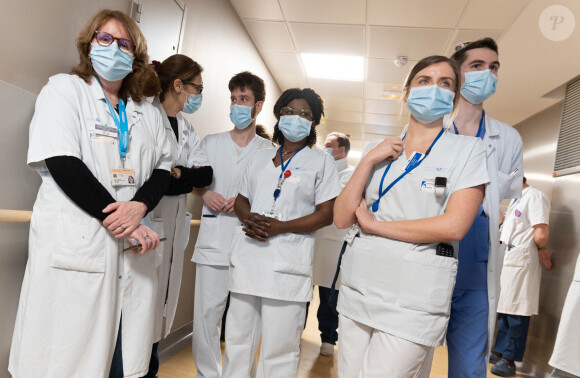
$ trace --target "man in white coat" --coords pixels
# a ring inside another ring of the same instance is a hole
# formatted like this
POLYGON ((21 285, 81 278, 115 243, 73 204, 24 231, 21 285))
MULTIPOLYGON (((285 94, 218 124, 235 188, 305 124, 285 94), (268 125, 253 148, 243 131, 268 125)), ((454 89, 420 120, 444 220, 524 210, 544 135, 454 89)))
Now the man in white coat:
MULTIPOLYGON (((336 310, 336 304, 332 307, 329 302, 330 290, 337 266, 339 256, 346 230, 340 230, 333 224, 317 231, 315 242, 315 251, 313 265, 313 284, 319 286, 319 294, 320 304, 317 312, 318 326, 321 336, 322 345, 319 353, 326 356, 333 356, 334 348, 338 339, 338 314, 336 310)), ((328 134, 324 146, 324 150, 333 156, 339 176, 340 185, 343 189, 355 169, 347 164, 347 156, 350 150, 350 142, 346 134, 335 132, 328 134)), ((336 287, 340 287, 340 280, 337 280, 336 287)))
POLYGON ((452 301, 451 312, 447 334, 449 377, 486 377, 487 358, 494 331, 501 270, 503 262, 503 254, 499 247, 499 225, 500 203, 502 199, 520 197, 522 181, 522 141, 517 131, 511 127, 490 117, 483 109, 483 102, 495 93, 499 67, 497 44, 490 37, 477 41, 459 45, 452 57, 460 67, 462 78, 461 96, 458 105, 459 111, 451 129, 459 134, 478 137, 482 139, 487 150, 487 166, 490 182, 487 186, 483 204, 469 232, 459 244, 459 265, 457 279, 452 301))
POLYGON ((541 264, 547 268, 551 267, 549 252, 545 249, 549 235, 549 227, 550 203, 546 195, 540 191, 528 185, 524 176, 522 196, 513 200, 509 206, 503 224, 500 240, 505 251, 501 281, 501 291, 498 303, 498 330, 495 344, 489 361, 495 364, 491 369, 491 373, 502 376, 515 376, 515 366, 514 361, 522 361, 525 349, 529 324, 531 315, 538 315, 541 272, 541 264))
POLYGON ((229 291, 229 246, 236 226, 241 224, 234 213, 233 207, 246 166, 255 151, 270 147, 273 143, 255 134, 256 118, 262 109, 265 98, 265 88, 263 80, 249 72, 243 72, 233 76, 229 83, 231 97, 230 118, 235 127, 229 131, 206 136, 201 144, 213 169, 214 177, 212 184, 207 188, 193 191, 202 197, 204 202, 200 228, 192 260, 196 265, 196 275, 193 326, 193 353, 198 372, 196 377, 221 377, 222 361, 220 345, 220 335, 222 320, 229 291))

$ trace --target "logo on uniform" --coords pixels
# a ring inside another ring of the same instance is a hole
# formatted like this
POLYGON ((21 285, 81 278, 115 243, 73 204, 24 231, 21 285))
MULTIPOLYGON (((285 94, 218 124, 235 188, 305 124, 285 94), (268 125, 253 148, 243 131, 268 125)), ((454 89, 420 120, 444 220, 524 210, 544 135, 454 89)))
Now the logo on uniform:
POLYGON ((520 211, 516 209, 514 213, 516 217, 520 217, 522 215, 521 211, 520 211))

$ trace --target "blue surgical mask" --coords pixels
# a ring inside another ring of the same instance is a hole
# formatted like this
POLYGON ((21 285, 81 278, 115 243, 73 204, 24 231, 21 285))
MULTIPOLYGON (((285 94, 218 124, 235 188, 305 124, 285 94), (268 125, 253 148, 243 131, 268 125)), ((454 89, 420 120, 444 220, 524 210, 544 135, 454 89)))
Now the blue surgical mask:
POLYGON ((411 87, 407 101, 407 106, 415 118, 420 122, 424 124, 428 124, 434 122, 449 113, 453 110, 453 100, 455 95, 452 91, 442 88, 438 85, 434 84, 429 86, 411 87))
POLYGON ((97 43, 92 43, 92 48, 90 52, 90 58, 94 69, 98 75, 108 81, 115 81, 122 80, 132 72, 133 56, 122 52, 118 47, 117 43, 113 43, 108 46, 102 46, 97 43))
POLYGON ((297 142, 305 138, 309 135, 311 131, 312 121, 310 121, 297 115, 290 115, 288 116, 281 116, 278 123, 278 127, 286 139, 292 142, 297 142))
POLYGON ((187 94, 186 92, 182 92, 182 93, 186 93, 188 96, 185 101, 184 103, 183 112, 187 113, 188 114, 192 114, 196 112, 201 106, 202 102, 202 94, 187 94))
POLYGON ((251 124, 253 120, 251 113, 253 106, 246 106, 235 104, 230 107, 230 118, 233 123, 237 129, 242 130, 251 124))
POLYGON ((333 148, 324 148, 323 151, 327 153, 332 156, 333 156, 333 148))
POLYGON ((496 92, 497 82, 497 77, 488 69, 480 71, 465 72, 465 82, 461 89, 461 93, 466 100, 473 104, 479 104, 483 102, 496 92))

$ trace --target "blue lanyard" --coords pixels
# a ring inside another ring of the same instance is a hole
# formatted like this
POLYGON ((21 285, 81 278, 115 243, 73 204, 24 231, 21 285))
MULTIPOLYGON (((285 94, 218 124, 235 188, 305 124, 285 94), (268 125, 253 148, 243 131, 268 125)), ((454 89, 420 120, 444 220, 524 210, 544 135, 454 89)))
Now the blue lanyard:
POLYGON ((290 163, 294 156, 296 156, 300 151, 306 147, 306 145, 296 151, 294 155, 284 164, 282 149, 282 146, 280 146, 279 151, 280 156, 281 160, 281 172, 280 177, 281 179, 286 169, 290 163))
MULTIPOLYGON (((476 135, 477 139, 478 138, 484 139, 483 138, 485 134, 484 119, 485 113, 486 112, 482 111, 482 115, 480 121, 477 134, 476 135)), ((455 124, 455 122, 453 122, 454 130, 456 134, 459 134, 459 132, 455 124)))
POLYGON ((287 177, 289 177, 290 173, 289 171, 287 176, 285 176, 286 167, 287 168, 294 156, 296 156, 300 151, 306 147, 306 145, 296 151, 292 157, 284 164, 282 149, 282 146, 280 146, 279 150, 281 161, 281 174, 280 174, 277 186, 273 194, 274 198, 274 202, 272 208, 272 212, 274 209, 275 203, 281 192, 281 188, 286 178, 287 177))
MULTIPOLYGON (((380 183, 379 190, 379 196, 377 200, 373 203, 372 208, 372 212, 377 212, 379 207, 379 202, 381 198, 405 176, 416 168, 424 161, 431 151, 433 147, 445 130, 442 128, 441 130, 425 153, 425 154, 421 160, 414 159, 409 162, 403 173, 398 177, 383 191, 383 186, 384 180, 392 164, 393 160, 389 163, 384 172, 380 183)), ((406 134, 402 139, 404 140, 406 134)))
MULTIPOLYGON (((129 136, 128 123, 126 113, 125 104, 123 100, 119 98, 119 117, 116 112, 112 106, 103 90, 104 95, 110 111, 112 117, 117 127, 118 135, 118 140, 120 155, 122 159, 126 158, 126 153, 128 148, 129 136)), ((95 78, 100 85, 100 82, 95 75, 95 78)))

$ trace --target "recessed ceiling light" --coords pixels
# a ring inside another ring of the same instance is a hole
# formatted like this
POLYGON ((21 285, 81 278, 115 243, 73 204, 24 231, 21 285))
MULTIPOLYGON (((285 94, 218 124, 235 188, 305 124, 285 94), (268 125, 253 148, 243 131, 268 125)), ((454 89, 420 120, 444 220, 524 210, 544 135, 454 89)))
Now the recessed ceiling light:
POLYGON ((301 53, 301 57, 308 77, 315 78, 349 81, 356 81, 360 82, 363 80, 364 62, 364 58, 360 56, 334 55, 309 53, 301 53))
POLYGON ((392 100, 400 100, 402 96, 402 92, 400 91, 394 91, 384 90, 382 96, 387 99, 392 100))

